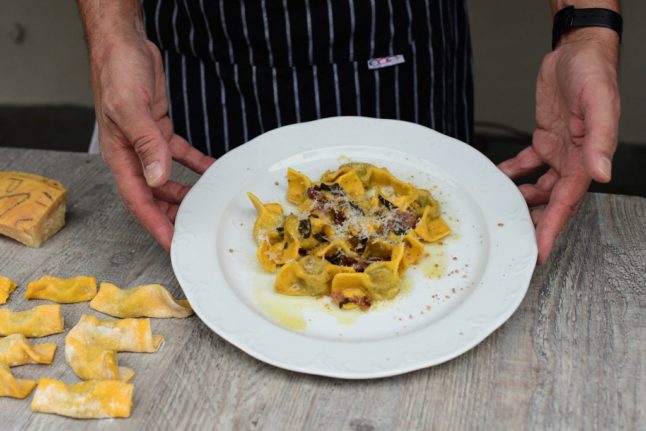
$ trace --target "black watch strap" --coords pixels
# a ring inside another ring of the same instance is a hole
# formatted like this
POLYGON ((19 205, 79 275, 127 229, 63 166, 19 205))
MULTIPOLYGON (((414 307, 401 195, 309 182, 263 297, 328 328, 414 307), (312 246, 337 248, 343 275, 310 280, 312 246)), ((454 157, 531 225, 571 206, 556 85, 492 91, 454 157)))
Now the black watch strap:
POLYGON ((599 27, 606 27, 616 31, 621 39, 623 24, 623 20, 620 14, 608 9, 598 8, 576 9, 571 5, 559 11, 554 17, 552 37, 552 49, 555 48, 562 34, 573 28, 594 26, 599 27))

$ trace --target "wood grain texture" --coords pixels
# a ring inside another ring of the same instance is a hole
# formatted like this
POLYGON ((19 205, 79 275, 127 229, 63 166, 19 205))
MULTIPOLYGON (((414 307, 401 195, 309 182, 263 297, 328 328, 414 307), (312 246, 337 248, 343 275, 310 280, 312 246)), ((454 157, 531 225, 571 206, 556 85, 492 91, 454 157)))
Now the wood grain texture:
MULTIPOLYGON (((29 400, 0 399, 0 428, 45 430, 94 428, 128 430, 167 429, 371 430, 416 429, 645 429, 646 416, 646 198, 589 194, 579 212, 558 241, 548 264, 536 270, 529 291, 517 312, 505 324, 474 349, 446 364, 392 378, 364 381, 346 381, 302 375, 278 369, 255 360, 215 335, 196 318, 153 320, 153 331, 167 338, 161 351, 153 354, 120 354, 120 363, 136 370, 134 407, 131 418, 96 422, 74 420, 31 412, 29 400)), ((154 282, 164 284, 176 296, 184 297, 174 277, 168 256, 121 206, 108 171, 99 157, 82 154, 0 149, 0 170, 24 170, 59 179, 70 191, 68 225, 40 249, 29 249, 9 239, 0 238, 0 272, 21 284, 6 306, 18 311, 44 302, 23 300, 26 283, 47 273, 64 277, 85 274, 125 287, 154 282)), ((53 366, 25 366, 12 369, 19 378, 52 377, 70 383, 78 380, 63 360, 63 334, 41 339, 58 343, 59 349, 53 366)), ((84 312, 105 318, 83 303, 63 306, 66 330, 72 327, 84 312)), ((177 179, 191 182, 196 176, 177 171, 177 179)))

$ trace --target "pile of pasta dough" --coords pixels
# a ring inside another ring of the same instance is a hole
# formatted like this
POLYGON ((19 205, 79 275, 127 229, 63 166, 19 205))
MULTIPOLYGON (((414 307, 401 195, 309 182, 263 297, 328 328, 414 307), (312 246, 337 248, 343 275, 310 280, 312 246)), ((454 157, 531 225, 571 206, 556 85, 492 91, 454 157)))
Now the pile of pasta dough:
POLYGON ((257 257, 263 268, 276 273, 275 290, 282 294, 300 296, 318 296, 329 295, 340 308, 368 310, 374 301, 392 299, 400 292, 402 275, 410 265, 417 263, 424 251, 424 244, 439 241, 451 234, 450 228, 441 216, 440 206, 428 190, 419 188, 394 176, 385 168, 365 163, 349 163, 340 166, 338 170, 325 172, 318 182, 314 182, 301 172, 288 168, 287 200, 296 208, 288 215, 279 203, 264 203, 251 193, 247 193, 258 214, 252 233, 258 246, 257 257))
MULTIPOLYGON (((25 300, 40 299, 57 303, 37 306, 25 311, 0 310, 0 346, 0 397, 26 398, 36 387, 31 410, 81 419, 127 417, 131 415, 134 386, 130 382, 135 375, 134 370, 118 365, 117 352, 157 352, 164 340, 162 335, 153 335, 149 318, 184 318, 194 314, 187 300, 177 300, 160 284, 143 285, 130 289, 123 289, 104 281, 97 290, 97 278, 83 276, 67 279, 45 276, 29 283, 25 291, 25 300), (101 320, 91 315, 82 315, 79 321, 65 336, 65 360, 82 382, 69 385, 51 378, 41 378, 39 382, 15 378, 9 368, 26 364, 52 364, 57 347, 54 343, 31 344, 27 337, 41 337, 64 332, 64 322, 60 304, 88 302, 93 309, 119 319, 113 320, 101 320)), ((13 280, 0 275, 0 304, 5 304, 17 287, 13 280)))

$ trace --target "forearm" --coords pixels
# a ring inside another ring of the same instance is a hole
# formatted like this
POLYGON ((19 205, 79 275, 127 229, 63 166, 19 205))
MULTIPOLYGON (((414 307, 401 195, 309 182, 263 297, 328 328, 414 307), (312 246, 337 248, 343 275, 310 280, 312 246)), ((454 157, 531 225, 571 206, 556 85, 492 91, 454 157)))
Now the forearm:
POLYGON ((91 56, 117 40, 127 40, 133 38, 139 38, 144 36, 144 31, 141 13, 140 0, 77 0, 78 5, 88 47, 91 56))
POLYGON ((560 10, 566 7, 571 6, 575 6, 575 8, 603 8, 612 10, 616 12, 620 13, 620 0, 551 0, 551 7, 552 15, 554 15, 560 10))

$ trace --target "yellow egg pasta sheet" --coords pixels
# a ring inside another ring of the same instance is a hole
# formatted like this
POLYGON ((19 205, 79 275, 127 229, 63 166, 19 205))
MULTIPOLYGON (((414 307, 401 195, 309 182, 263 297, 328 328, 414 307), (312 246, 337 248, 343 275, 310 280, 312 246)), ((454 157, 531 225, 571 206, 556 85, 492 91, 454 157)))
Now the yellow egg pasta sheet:
POLYGON ((184 318, 193 314, 193 310, 187 300, 176 300, 162 285, 156 284, 143 285, 130 289, 121 289, 114 284, 103 282, 96 297, 90 303, 90 307, 100 312, 114 317, 127 318, 145 317, 160 318, 184 318))
POLYGON ((53 343, 35 344, 31 345, 24 335, 20 334, 13 334, 0 339, 0 363, 11 367, 28 364, 51 364, 53 360, 56 351, 57 345, 53 343))
POLYGON ((52 413, 68 417, 83 419, 114 418, 122 418, 129 417, 131 413, 134 386, 120 381, 111 380, 99 381, 91 381, 68 385, 62 382, 46 378, 42 378, 39 382, 32 401, 31 407, 34 412, 52 413))
POLYGON ((22 399, 26 398, 31 392, 36 385, 36 381, 19 379, 15 378, 7 365, 0 364, 0 397, 8 397, 22 399))
POLYGON ((61 312, 61 306, 56 303, 51 305, 41 305, 25 311, 17 312, 5 309, 0 310, 0 336, 5 336, 13 334, 21 334, 27 337, 41 337, 63 332, 64 330, 64 321, 61 312))
POLYGON ((6 304, 7 301, 12 292, 16 289, 17 286, 14 281, 7 277, 0 275, 0 304, 6 304))
POLYGON ((88 315, 83 315, 77 325, 71 329, 65 339, 65 354, 66 360, 72 369, 82 380, 116 380, 129 381, 134 375, 134 371, 128 368, 118 366, 117 352, 154 352, 158 350, 163 342, 163 337, 152 333, 149 319, 127 319, 104 321, 88 315))
POLYGON ((89 301, 97 294, 97 281, 95 277, 82 276, 66 279, 49 276, 44 276, 38 280, 30 282, 25 293, 25 298, 29 300, 34 299, 41 299, 48 300, 59 303, 75 303, 89 301))

